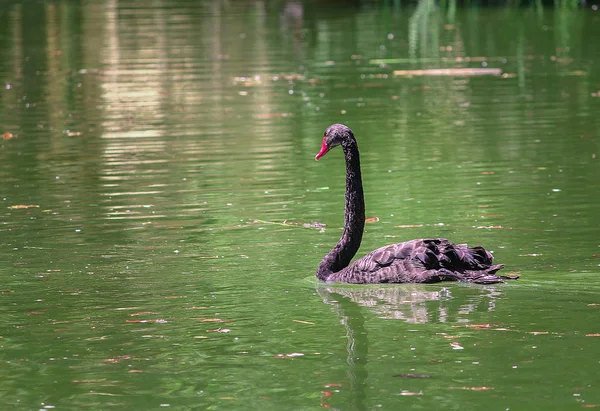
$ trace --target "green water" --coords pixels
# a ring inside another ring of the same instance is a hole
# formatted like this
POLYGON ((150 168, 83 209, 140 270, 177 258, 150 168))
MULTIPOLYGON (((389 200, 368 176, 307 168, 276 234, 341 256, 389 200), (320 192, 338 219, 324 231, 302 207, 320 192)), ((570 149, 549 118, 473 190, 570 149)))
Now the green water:
POLYGON ((600 170, 600 48, 600 13, 589 9, 436 8, 431 5, 344 7, 340 4, 281 2, 43 2, 1 6, 0 14, 0 202, 0 396, 6 409, 362 409, 558 410, 600 407, 600 170), (368 216, 379 220, 368 223, 360 255, 387 243, 422 237, 446 237, 454 241, 485 245, 518 281, 486 287, 452 283, 432 285, 332 286, 316 283, 313 275, 321 258, 339 238, 343 221, 344 167, 340 149, 314 162, 325 128, 336 121, 353 127, 360 146, 368 216), (396 70, 500 68, 502 75, 397 75, 396 70))

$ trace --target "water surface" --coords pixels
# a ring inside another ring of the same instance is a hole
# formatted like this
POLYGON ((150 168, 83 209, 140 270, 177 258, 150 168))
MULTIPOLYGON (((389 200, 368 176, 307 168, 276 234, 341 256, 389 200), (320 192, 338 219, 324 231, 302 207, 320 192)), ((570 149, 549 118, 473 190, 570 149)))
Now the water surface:
POLYGON ((295 2, 267 3, 108 2, 5 5, 0 33, 0 236, 2 388, 3 403, 15 409, 132 409, 170 407, 181 409, 400 409, 575 409, 600 406, 599 226, 600 51, 591 39, 599 37, 600 14, 590 9, 433 8, 426 3, 410 7, 351 7, 295 2), (338 239, 343 221, 344 167, 340 149, 315 162, 324 128, 336 121, 352 126, 359 141, 369 219, 360 255, 387 243, 422 237, 446 237, 454 241, 485 245, 520 280, 491 287, 461 284, 352 286, 318 284, 313 276, 320 259, 338 239), (500 75, 464 75, 467 68, 500 69, 500 75), (451 74, 418 76, 430 69, 453 69, 451 74))

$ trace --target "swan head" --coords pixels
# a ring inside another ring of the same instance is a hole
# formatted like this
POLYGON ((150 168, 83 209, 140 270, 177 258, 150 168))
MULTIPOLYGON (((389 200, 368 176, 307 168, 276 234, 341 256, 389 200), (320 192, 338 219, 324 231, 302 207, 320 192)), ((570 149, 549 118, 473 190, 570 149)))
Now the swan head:
POLYGON ((352 130, 348 127, 342 124, 333 124, 329 126, 325 132, 323 137, 321 149, 314 159, 318 161, 322 157, 330 150, 346 141, 350 141, 354 140, 354 136, 352 130))

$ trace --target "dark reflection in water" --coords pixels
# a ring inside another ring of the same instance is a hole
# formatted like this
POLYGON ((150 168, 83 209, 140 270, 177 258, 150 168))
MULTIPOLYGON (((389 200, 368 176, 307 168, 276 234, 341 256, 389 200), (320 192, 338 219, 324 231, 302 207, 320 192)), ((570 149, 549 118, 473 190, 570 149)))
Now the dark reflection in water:
POLYGON ((401 320, 412 324, 469 322, 468 315, 482 310, 493 312, 496 304, 496 298, 502 296, 501 287, 482 287, 477 290, 477 294, 468 296, 463 303, 458 306, 449 303, 455 299, 452 295, 452 288, 430 289, 418 285, 404 284, 399 286, 377 288, 373 287, 355 288, 344 286, 335 287, 329 286, 318 289, 326 304, 338 301, 336 296, 342 296, 360 306, 365 307, 380 318, 401 320))
MULTIPOLYGON (((365 327, 365 318, 362 312, 360 305, 349 297, 341 293, 337 293, 335 289, 318 287, 317 291, 326 304, 331 304, 333 310, 339 318, 340 322, 344 327, 347 339, 347 344, 346 348, 347 352, 347 379, 349 383, 349 401, 348 405, 355 410, 365 409, 366 392, 365 387, 368 377, 368 372, 365 365, 368 363, 369 345, 368 333, 365 327)), ((323 406, 329 406, 328 402, 324 401, 323 406)))
MULTIPOLYGON (((470 315, 477 312, 493 312, 496 304, 495 299, 503 294, 498 287, 480 287, 469 291, 470 297, 454 305, 448 303, 454 299, 450 288, 433 288, 416 285, 406 284, 386 287, 317 286, 317 291, 324 303, 330 306, 344 328, 347 340, 347 372, 349 403, 352 409, 365 409, 369 374, 367 367, 369 363, 370 338, 377 338, 369 335, 367 318, 374 314, 378 317, 387 320, 400 320, 409 324, 446 323, 453 325, 467 325, 472 322, 470 315)), ((393 375, 416 378, 430 378, 430 375, 419 373, 402 373, 393 375)), ((401 395, 422 395, 422 392, 406 392, 401 395)), ((326 396, 323 406, 330 407, 326 396)), ((454 349, 464 349, 457 342, 454 349)), ((389 330, 397 330, 400 328, 389 326, 389 330)), ((380 372, 376 372, 378 378, 382 377, 380 372)), ((488 325, 475 325, 482 328, 488 325)))

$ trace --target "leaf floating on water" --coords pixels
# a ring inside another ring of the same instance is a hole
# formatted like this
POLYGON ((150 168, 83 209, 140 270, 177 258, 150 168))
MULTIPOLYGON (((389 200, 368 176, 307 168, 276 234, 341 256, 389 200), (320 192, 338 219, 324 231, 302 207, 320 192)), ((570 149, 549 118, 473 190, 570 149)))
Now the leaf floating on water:
POLYGON ((494 388, 493 387, 485 386, 462 386, 460 387, 449 387, 449 389, 472 390, 470 391, 485 391, 494 390, 494 388))
POLYGON ((315 324, 316 323, 307 321, 301 320, 293 320, 293 322, 302 323, 302 324, 315 325, 315 324))
POLYGON ((191 318, 191 319, 200 321, 201 322, 206 322, 225 323, 231 322, 234 320, 226 320, 218 318, 191 318))
MULTIPOLYGON (((600 306, 600 303, 589 303, 591 304, 587 304, 587 306, 600 306)), ((2 292, 1 290, 0 293, 2 292)))
POLYGON ((377 217, 373 217, 365 219, 365 223, 368 223, 379 222, 379 218, 377 217))
POLYGON ((393 376, 393 377, 410 378, 419 378, 426 379, 431 378, 431 375, 423 374, 405 373, 401 373, 393 376))
POLYGON ((411 70, 396 70, 393 72, 394 76, 467 76, 490 75, 498 76, 502 74, 502 70, 498 68, 453 68, 449 69, 433 69, 411 70))
POLYGON ((123 360, 126 360, 135 358, 134 356, 128 355, 122 355, 124 356, 120 356, 103 360, 102 363, 119 363, 123 360))
POLYGON ((423 392, 415 392, 405 391, 401 391, 399 394, 399 395, 404 396, 419 396, 423 395, 423 392))
MULTIPOLYGON (((387 64, 402 64, 425 63, 431 63, 436 64, 440 62, 440 58, 437 57, 433 58, 394 58, 372 59, 369 60, 369 64, 374 64, 378 65, 387 64)), ((459 56, 455 57, 443 57, 441 61, 445 63, 454 62, 460 63, 469 62, 506 62, 504 57, 473 56, 459 56)), ((441 46, 440 51, 452 51, 452 46, 441 46)), ((451 24, 448 24, 443 26, 445 30, 453 30, 455 26, 451 24)), ((528 56, 529 59, 537 58, 534 56, 528 56)))
POLYGON ((462 346, 457 342, 451 342, 450 344, 452 348, 452 349, 457 350, 462 350, 465 348, 462 346))
POLYGON ((155 315, 158 313, 152 312, 146 311, 148 312, 139 312, 128 314, 133 317, 133 316, 146 315, 155 315))
POLYGON ((12 209, 25 209, 34 208, 38 208, 41 206, 37 205, 13 205, 7 208, 12 209))
POLYGON ((9 140, 13 138, 14 138, 14 134, 10 132, 9 133, 8 131, 3 133, 3 140, 9 140))
POLYGON ((600 337, 600 333, 593 333, 591 334, 586 334, 587 337, 600 337))
POLYGON ((109 339, 109 337, 107 336, 101 336, 97 337, 90 337, 85 339, 85 341, 100 341, 109 339))
POLYGON ((533 332, 529 332, 529 334, 536 335, 546 335, 550 333, 546 331, 541 332, 539 331, 538 331, 531 331, 533 332))
POLYGON ((395 228, 420 228, 424 226, 423 224, 416 224, 414 225, 403 225, 395 226, 395 228))

